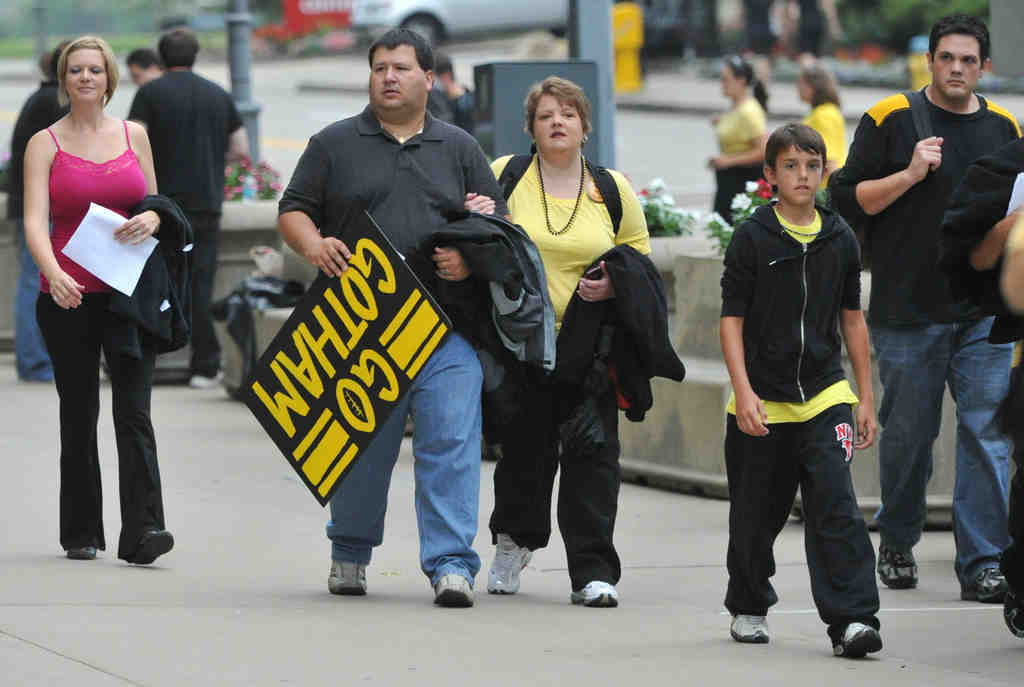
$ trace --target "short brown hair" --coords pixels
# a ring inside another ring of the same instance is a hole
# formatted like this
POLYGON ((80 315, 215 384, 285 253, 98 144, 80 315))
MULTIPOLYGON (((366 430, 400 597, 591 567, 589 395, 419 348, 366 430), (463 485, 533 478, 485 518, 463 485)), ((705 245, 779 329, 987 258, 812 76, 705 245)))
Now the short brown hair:
POLYGON ((811 107, 817 107, 828 102, 840 106, 837 83, 835 78, 829 71, 819 64, 815 63, 801 68, 800 75, 811 89, 811 107))
POLYGON ((58 101, 60 105, 68 105, 69 97, 66 86, 66 75, 68 58, 75 51, 87 49, 98 50, 102 55, 104 60, 107 79, 107 87, 105 92, 104 105, 108 104, 118 84, 119 75, 116 57, 108 43, 103 39, 97 36, 85 35, 70 41, 60 54, 57 66, 58 92, 58 101))
POLYGON ((764 164, 768 167, 774 169, 778 155, 792 147, 801 151, 820 155, 823 167, 827 160, 827 154, 826 145, 822 137, 816 130, 804 124, 791 123, 778 128, 769 137, 765 147, 764 164))
POLYGON ((590 104, 582 88, 570 80, 555 76, 550 76, 542 81, 534 84, 530 89, 524 102, 525 118, 524 130, 532 137, 533 133, 533 125, 538 105, 541 98, 546 95, 553 96, 560 104, 574 106, 580 117, 583 135, 591 133, 590 104))

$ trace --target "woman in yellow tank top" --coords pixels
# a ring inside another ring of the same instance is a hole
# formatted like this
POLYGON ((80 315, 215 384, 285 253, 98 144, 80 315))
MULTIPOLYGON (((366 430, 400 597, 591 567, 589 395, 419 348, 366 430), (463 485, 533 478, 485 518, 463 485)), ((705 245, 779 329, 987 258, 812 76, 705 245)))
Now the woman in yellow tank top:
POLYGON ((812 111, 803 119, 803 123, 816 130, 822 137, 826 145, 827 157, 825 172, 820 188, 825 189, 830 174, 844 165, 848 151, 845 123, 841 110, 837 84, 834 76, 818 63, 802 67, 797 83, 797 91, 801 100, 811 105, 812 111))

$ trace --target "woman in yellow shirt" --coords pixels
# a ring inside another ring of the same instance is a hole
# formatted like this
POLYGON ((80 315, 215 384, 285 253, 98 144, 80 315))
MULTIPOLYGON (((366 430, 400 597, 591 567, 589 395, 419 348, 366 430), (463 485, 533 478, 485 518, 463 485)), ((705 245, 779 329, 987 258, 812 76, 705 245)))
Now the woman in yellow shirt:
POLYGON ((767 92, 762 82, 756 78, 752 65, 736 54, 726 59, 721 72, 722 93, 732 101, 732 109, 712 120, 720 149, 720 154, 709 158, 707 166, 715 171, 717 185, 713 209, 728 222, 732 223, 731 203, 736 194, 743 192, 747 181, 755 181, 763 176, 764 145, 766 138, 766 118, 767 92))
POLYGON ((827 158, 825 171, 820 188, 825 189, 830 174, 845 165, 848 149, 844 118, 841 112, 837 83, 832 74, 818 63, 802 67, 797 83, 797 91, 801 100, 811 105, 812 109, 802 122, 817 131, 822 137, 826 145, 827 158))
MULTIPOLYGON (((499 431, 503 452, 494 473, 495 505, 489 522, 496 550, 486 585, 489 593, 514 594, 519 590, 521 573, 534 551, 547 545, 551 530, 552 489, 556 472, 561 470, 557 515, 566 550, 572 603, 594 607, 616 607, 621 564, 612 541, 620 480, 616 398, 613 390, 592 397, 601 421, 611 440, 592 447, 560 439, 560 427, 570 410, 580 405, 587 396, 582 386, 558 380, 559 367, 550 376, 539 370, 527 370, 525 382, 517 397, 521 411, 505 418, 499 431)), ((590 175, 581 150, 590 128, 590 106, 580 86, 563 78, 550 77, 532 87, 526 99, 526 130, 536 143, 536 156, 509 196, 508 205, 512 220, 523 227, 540 251, 557 328, 574 294, 589 302, 615 298, 614 286, 602 267, 584 273, 601 255, 625 243, 643 255, 651 253, 644 213, 628 181, 618 172, 610 170, 622 202, 622 218, 616 234, 609 212, 590 175)), ((491 164, 498 178, 511 158, 502 156, 491 164)))

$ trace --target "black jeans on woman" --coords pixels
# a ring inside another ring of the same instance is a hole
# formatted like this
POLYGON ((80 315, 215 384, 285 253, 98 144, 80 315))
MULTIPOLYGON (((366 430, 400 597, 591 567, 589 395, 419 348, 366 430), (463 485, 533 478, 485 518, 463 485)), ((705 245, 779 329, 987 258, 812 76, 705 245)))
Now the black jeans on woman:
POLYGON ((99 293, 85 294, 80 307, 66 310, 59 307, 48 293, 40 293, 36 308, 38 322, 53 363, 55 381, 60 403, 60 543, 64 549, 93 546, 102 551, 106 546, 102 518, 102 491, 97 439, 97 424, 99 412, 99 358, 102 347, 109 370, 119 470, 120 504, 122 525, 117 557, 131 561, 143 532, 164 529, 164 517, 154 432, 150 418, 150 404, 155 355, 154 349, 143 342, 141 359, 118 353, 112 347, 113 316, 107 309, 109 294, 99 293))
POLYGON ((598 446, 583 449, 560 441, 560 425, 585 400, 581 387, 556 382, 541 372, 531 368, 526 371, 527 382, 519 395, 519 413, 502 424, 499 437, 503 455, 496 465, 494 478, 495 507, 490 519, 490 529, 495 542, 497 533, 506 533, 520 546, 533 550, 547 546, 551 532, 551 504, 554 479, 560 465, 561 473, 557 510, 558 523, 565 544, 572 590, 578 591, 591 581, 603 581, 615 585, 621 577, 620 560, 612 542, 621 476, 619 462, 620 446, 617 433, 618 411, 613 388, 593 401, 608 441, 598 446))
POLYGON ((731 204, 734 197, 739 193, 744 192, 747 181, 756 181, 763 176, 763 167, 758 165, 727 168, 716 170, 716 193, 714 199, 713 210, 725 219, 731 226, 733 222, 731 204))

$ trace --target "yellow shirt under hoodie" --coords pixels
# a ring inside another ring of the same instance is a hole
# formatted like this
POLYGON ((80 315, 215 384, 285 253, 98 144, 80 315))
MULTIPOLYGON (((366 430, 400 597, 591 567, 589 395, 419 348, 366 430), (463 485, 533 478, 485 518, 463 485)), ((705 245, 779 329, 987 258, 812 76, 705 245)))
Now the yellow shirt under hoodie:
MULTIPOLYGON (((809 421, 828 408, 842 404, 856 405, 859 401, 845 378, 824 389, 806 402, 798 403, 772 401, 764 400, 767 424, 780 423, 797 423, 809 421)), ((815 210, 815 220, 809 225, 796 225, 785 219, 776 208, 775 213, 780 223, 790 236, 802 243, 811 243, 821 229, 821 215, 815 210)), ((735 415, 736 411, 735 394, 731 393, 726 409, 727 413, 735 415)))

